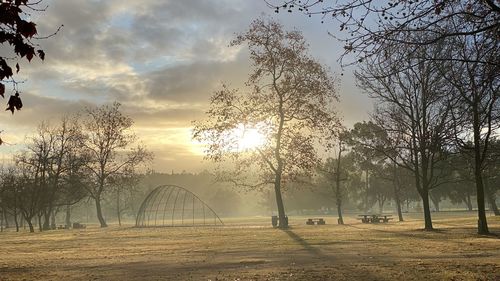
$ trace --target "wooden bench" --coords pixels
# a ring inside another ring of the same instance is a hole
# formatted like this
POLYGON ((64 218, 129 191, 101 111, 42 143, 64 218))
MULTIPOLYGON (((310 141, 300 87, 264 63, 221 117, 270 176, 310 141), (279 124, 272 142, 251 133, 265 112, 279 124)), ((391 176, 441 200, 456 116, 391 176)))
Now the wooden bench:
POLYGON ((76 222, 74 223, 73 224, 73 229, 85 229, 86 227, 86 225, 76 222))
POLYGON ((307 225, 325 225, 326 223, 324 219, 322 218, 309 218, 306 222, 307 225))
POLYGON ((384 215, 382 219, 382 217, 379 219, 383 221, 382 222, 386 223, 393 219, 391 216, 392 215, 384 215))

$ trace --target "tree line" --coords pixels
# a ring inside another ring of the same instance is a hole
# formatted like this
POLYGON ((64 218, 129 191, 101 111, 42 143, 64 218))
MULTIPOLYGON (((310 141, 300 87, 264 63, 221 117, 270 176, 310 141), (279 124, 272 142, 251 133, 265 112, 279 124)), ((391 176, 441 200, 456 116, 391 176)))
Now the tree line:
MULTIPOLYGON (((400 32, 388 41, 377 41, 377 51, 366 55, 358 63, 359 67, 355 73, 357 85, 375 101, 375 107, 370 122, 360 123, 348 132, 342 125, 334 106, 338 100, 336 76, 308 54, 308 47, 300 31, 285 31, 282 25, 270 19, 261 18, 254 21, 248 30, 237 37, 233 44, 248 44, 253 70, 244 89, 229 89, 225 86, 211 97, 211 107, 207 112, 207 119, 195 122, 194 138, 207 144, 206 157, 221 165, 221 179, 249 188, 261 188, 273 184, 279 218, 279 227, 287 228, 282 191, 302 181, 307 184, 318 170, 330 175, 340 215, 342 192, 341 184, 349 177, 341 160, 351 156, 363 175, 367 193, 377 178, 388 179, 394 183, 392 195, 398 204, 412 192, 402 191, 403 186, 412 186, 422 201, 426 231, 433 229, 430 207, 430 200, 437 202, 436 195, 446 184, 470 182, 465 189, 475 186, 468 194, 475 194, 478 214, 478 234, 488 234, 485 198, 493 207, 496 187, 493 181, 498 154, 497 137, 500 121, 500 71, 498 62, 500 46, 495 28, 460 36, 437 36, 432 30, 415 32, 400 32), (231 138, 231 130, 241 125, 256 128, 267 137, 267 142, 254 150, 237 151, 238 141, 231 138), (321 158, 322 153, 336 147, 337 156, 325 163, 321 158), (402 184, 401 174, 410 174, 413 182, 402 184), (416 48, 405 47, 406 43, 416 48), (229 172, 231 165, 236 168, 229 172)), ((454 34, 469 23, 470 18, 459 16, 438 26, 440 34, 454 34)), ((383 204, 385 195, 377 193, 379 204, 383 204)), ((454 190, 457 199, 464 193, 454 190)))
MULTIPOLYGON (((338 210, 339 222, 343 221, 342 216, 343 204, 350 201, 358 209, 366 212, 377 205, 376 211, 382 212, 385 203, 393 200, 399 221, 403 221, 403 211, 405 203, 407 211, 409 202, 422 202, 422 209, 424 217, 429 216, 429 222, 432 226, 431 210, 440 211, 440 202, 447 199, 453 204, 464 204, 469 211, 473 210, 473 199, 478 195, 473 187, 475 182, 473 162, 473 155, 466 149, 458 147, 447 147, 441 150, 442 157, 436 165, 430 171, 433 175, 432 181, 429 185, 427 194, 417 187, 418 182, 415 177, 415 170, 393 160, 397 152, 388 150, 387 137, 386 131, 375 123, 369 121, 356 123, 352 129, 344 133, 342 139, 342 148, 335 148, 346 153, 340 153, 334 158, 328 158, 319 169, 319 176, 313 181, 313 185, 325 195, 334 198, 338 210), (430 202, 423 205, 425 195, 430 202), (329 187, 331 192, 325 192, 329 187)), ((497 194, 500 189, 500 180, 498 173, 499 158, 495 156, 487 159, 483 176, 486 201, 494 215, 500 215, 496 202, 497 194)), ((500 151, 500 140, 496 139, 491 141, 491 151, 500 151)))
POLYGON ((111 192, 116 193, 118 219, 123 209, 120 205, 120 195, 135 186, 139 176, 138 169, 153 157, 143 146, 136 144, 137 137, 131 129, 133 122, 131 118, 122 114, 119 103, 97 107, 89 108, 76 115, 64 118, 55 126, 43 121, 33 135, 27 138, 26 147, 13 157, 13 164, 4 166, 0 171, 0 204, 2 219, 13 220, 18 231, 21 220, 29 225, 30 232, 34 232, 37 224, 40 231, 55 228, 55 214, 62 210, 66 211, 66 227, 70 226, 70 214, 71 206, 87 198, 92 199, 95 203, 97 217, 102 227, 108 226, 102 212, 101 205, 104 195, 111 192))

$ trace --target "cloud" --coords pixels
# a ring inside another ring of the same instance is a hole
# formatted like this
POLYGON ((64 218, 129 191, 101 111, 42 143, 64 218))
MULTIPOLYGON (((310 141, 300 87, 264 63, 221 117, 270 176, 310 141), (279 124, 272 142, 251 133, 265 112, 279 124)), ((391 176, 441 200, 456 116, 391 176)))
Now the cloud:
MULTIPOLYGON (((122 110, 136 121, 134 127, 157 157, 155 169, 162 171, 178 167, 187 170, 201 164, 201 157, 190 141, 189 132, 191 121, 203 118, 209 98, 223 81, 234 87, 241 87, 248 76, 250 65, 246 48, 228 46, 235 33, 244 31, 253 19, 263 12, 272 14, 263 1, 229 0, 175 0, 155 1, 151 0, 135 1, 109 0, 44 0, 41 5, 48 5, 46 12, 33 12, 31 18, 36 22, 40 36, 52 34, 60 25, 64 25, 60 32, 51 38, 36 41, 46 53, 46 61, 33 60, 30 64, 23 59, 18 81, 27 81, 19 85, 25 107, 13 116, 5 112, 0 125, 5 132, 1 137, 18 141, 35 128, 40 121, 47 119, 57 120, 65 113, 79 112, 83 107, 118 101, 123 104, 122 110)), ((336 60, 336 49, 332 51, 335 41, 326 37, 326 29, 304 18, 282 15, 278 18, 286 23, 287 28, 297 27, 306 30, 305 36, 311 39, 311 50, 317 50, 314 55, 324 62, 330 63, 336 60)), ((355 99, 356 91, 353 86, 343 85, 347 92, 342 95, 347 101, 346 119, 354 120, 365 112, 356 104, 365 99, 355 99)))
POLYGON ((169 67, 152 72, 147 75, 147 86, 148 98, 160 101, 169 101, 188 102, 197 104, 202 103, 206 103, 214 91, 219 88, 222 82, 226 82, 230 83, 234 86, 240 86, 246 79, 246 75, 248 71, 248 64, 246 60, 241 59, 236 61, 226 62, 196 62, 191 64, 169 67))

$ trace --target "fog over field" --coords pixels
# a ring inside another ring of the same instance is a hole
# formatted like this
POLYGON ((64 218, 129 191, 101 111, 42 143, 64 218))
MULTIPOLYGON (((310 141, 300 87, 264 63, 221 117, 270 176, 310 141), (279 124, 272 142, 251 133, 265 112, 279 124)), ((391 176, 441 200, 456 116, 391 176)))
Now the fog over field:
POLYGON ((0 94, 6 103, 0 130, 0 280, 477 280, 500 280, 500 1, 479 1, 265 0, 111 1, 55 0, 5 0, 0 3, 0 94))

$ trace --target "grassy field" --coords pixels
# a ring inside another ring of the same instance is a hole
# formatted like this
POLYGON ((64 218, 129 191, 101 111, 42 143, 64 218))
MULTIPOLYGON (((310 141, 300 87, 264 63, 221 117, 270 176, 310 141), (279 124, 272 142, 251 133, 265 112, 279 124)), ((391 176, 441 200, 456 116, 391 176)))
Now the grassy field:
MULTIPOLYGON (((426 232, 421 230, 423 223, 420 219, 410 217, 407 221, 373 225, 359 223, 354 217, 348 217, 344 226, 333 224, 336 218, 326 216, 327 226, 305 226, 305 217, 290 217, 291 229, 284 231, 271 228, 269 218, 227 219, 223 227, 140 229, 129 227, 109 227, 103 230, 94 225, 82 230, 58 230, 34 234, 9 232, 0 233, 0 280, 450 280, 500 280, 500 236, 480 236, 475 233, 475 213, 444 213, 434 215, 434 224, 438 231, 426 232)), ((490 229, 500 235, 500 217, 489 217, 490 229)))

